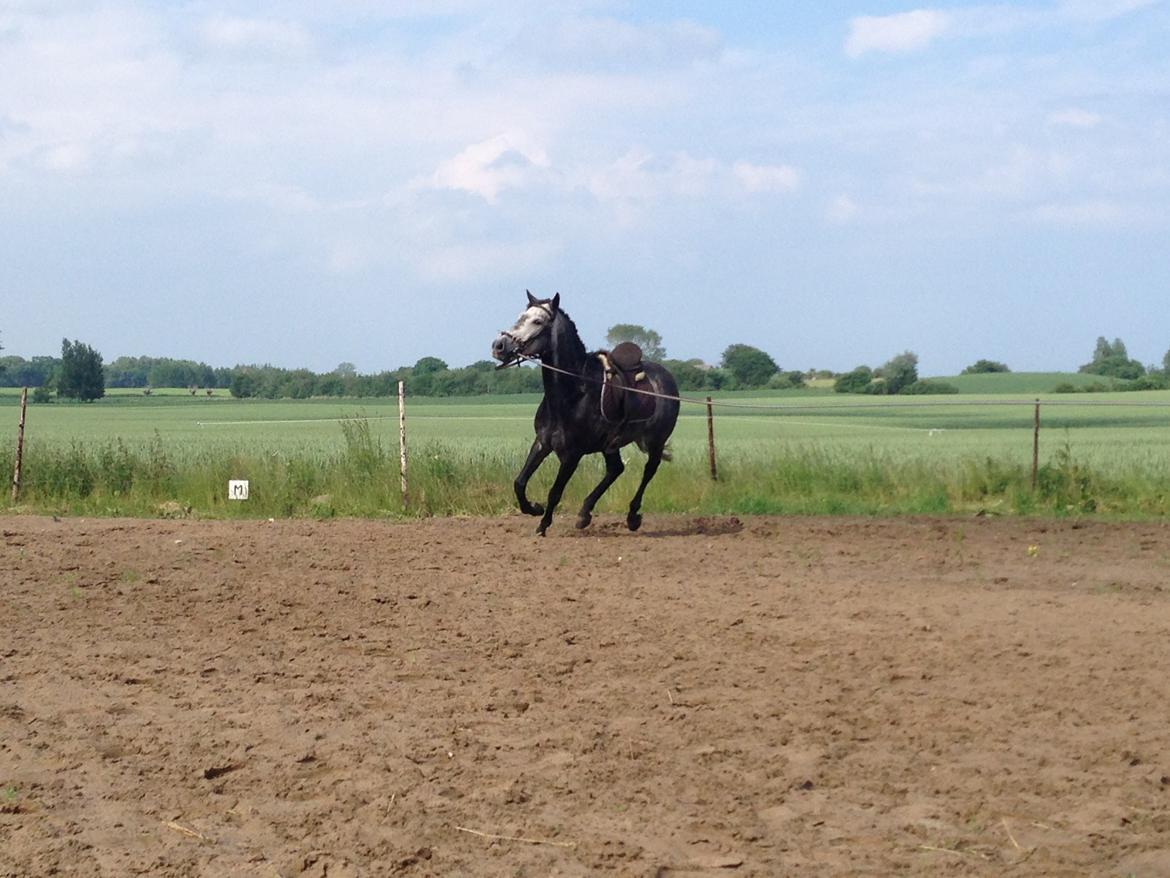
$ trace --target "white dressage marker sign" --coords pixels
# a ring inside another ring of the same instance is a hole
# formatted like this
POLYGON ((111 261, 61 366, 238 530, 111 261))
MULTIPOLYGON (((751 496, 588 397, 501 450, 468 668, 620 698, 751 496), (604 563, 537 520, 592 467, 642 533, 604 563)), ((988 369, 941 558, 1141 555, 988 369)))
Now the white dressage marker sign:
POLYGON ((228 500, 247 500, 249 496, 249 480, 228 480, 228 500))

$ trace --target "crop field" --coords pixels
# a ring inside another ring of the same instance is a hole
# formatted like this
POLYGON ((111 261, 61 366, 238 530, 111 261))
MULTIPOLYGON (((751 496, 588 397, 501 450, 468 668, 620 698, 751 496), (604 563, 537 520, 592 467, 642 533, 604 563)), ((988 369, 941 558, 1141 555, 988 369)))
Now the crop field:
MULTIPOLYGON (((1170 392, 1051 394, 1029 392, 1061 377, 972 376, 1005 392, 895 398, 844 396, 820 391, 716 394, 715 432, 720 479, 713 484, 708 475, 705 406, 686 403, 672 442, 674 462, 663 469, 649 493, 648 508, 676 512, 823 512, 1074 511, 1162 516, 1170 506, 1170 392), (1031 490, 1034 401, 1042 401, 1040 496, 1031 490)), ((211 515, 380 515, 500 512, 511 506, 510 484, 531 440, 537 396, 410 399, 407 426, 415 504, 404 511, 397 490, 398 413, 396 400, 235 400, 225 394, 192 396, 184 392, 144 396, 122 392, 91 405, 61 404, 30 406, 27 425, 26 502, 37 508, 146 513, 167 499, 211 515), (227 478, 249 478, 258 490, 256 502, 228 507, 221 495, 227 478)), ((564 502, 567 511, 601 474, 600 460, 584 463, 564 502)), ((633 473, 628 473, 608 494, 599 510, 619 510, 632 491, 633 473)), ((548 487, 554 468, 549 462, 532 483, 535 497, 548 487)), ((0 410, 14 436, 16 411, 9 391, 0 410)), ((632 449, 626 454, 630 470, 640 468, 641 454, 632 449)), ((11 467, 11 443, 4 443, 0 462, 11 467)))

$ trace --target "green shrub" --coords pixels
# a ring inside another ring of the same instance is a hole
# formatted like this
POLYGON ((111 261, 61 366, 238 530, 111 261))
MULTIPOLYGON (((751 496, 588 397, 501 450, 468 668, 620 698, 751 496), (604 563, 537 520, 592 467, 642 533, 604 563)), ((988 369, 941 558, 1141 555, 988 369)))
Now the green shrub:
POLYGON ((953 385, 940 381, 922 380, 918 380, 900 389, 899 393, 906 395, 924 395, 957 394, 961 391, 953 385))

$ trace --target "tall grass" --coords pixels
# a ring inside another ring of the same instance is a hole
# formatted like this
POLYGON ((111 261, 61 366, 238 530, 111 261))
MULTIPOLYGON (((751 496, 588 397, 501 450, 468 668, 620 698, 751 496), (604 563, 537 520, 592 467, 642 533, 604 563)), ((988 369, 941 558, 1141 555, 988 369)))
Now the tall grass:
MULTIPOLYGON (((481 446, 426 440, 411 450, 409 504, 401 502, 397 447, 389 451, 367 420, 343 420, 341 447, 278 448, 249 452, 218 447, 168 446, 157 436, 147 442, 108 441, 94 445, 30 443, 26 450, 20 510, 68 514, 149 516, 190 515, 209 517, 392 517, 500 514, 516 508, 511 486, 525 449, 487 443, 481 446), (248 478, 252 492, 248 501, 228 501, 226 485, 233 478, 248 478)), ((1029 466, 1013 458, 970 454, 956 458, 908 457, 881 447, 848 450, 794 442, 744 447, 719 459, 719 481, 708 478, 706 453, 690 446, 661 468, 646 497, 646 511, 710 514, 945 514, 960 513, 1143 516, 1170 516, 1170 463, 1152 457, 1103 468, 1078 459, 1067 442, 1041 467, 1034 491, 1029 466)), ((599 503, 598 512, 623 512, 640 476, 644 456, 629 449, 626 473, 599 503)), ((599 457, 584 460, 562 503, 565 522, 604 472, 599 457)), ((553 458, 528 486, 532 498, 542 498, 556 472, 553 458)), ((0 471, 12 472, 12 451, 0 452, 0 471)))

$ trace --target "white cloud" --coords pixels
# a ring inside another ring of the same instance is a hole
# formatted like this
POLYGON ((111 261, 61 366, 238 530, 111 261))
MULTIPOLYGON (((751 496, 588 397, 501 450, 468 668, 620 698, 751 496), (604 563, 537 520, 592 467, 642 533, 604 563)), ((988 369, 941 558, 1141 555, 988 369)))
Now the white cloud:
POLYGON ((682 150, 669 156, 659 156, 643 148, 633 148, 617 159, 601 167, 591 169, 577 175, 586 181, 584 185, 597 199, 604 202, 647 203, 670 197, 697 198, 739 198, 744 193, 788 193, 800 186, 801 174, 796 168, 786 165, 759 165, 743 161, 728 164, 711 157, 697 158, 682 150))
POLYGON ((597 198, 603 201, 623 199, 645 199, 653 196, 652 176, 648 168, 654 157, 652 153, 642 148, 633 148, 616 160, 601 168, 588 174, 587 188, 597 198))
POLYGON ((478 195, 493 204, 501 192, 507 189, 520 188, 543 178, 550 164, 544 149, 522 134, 513 133, 499 135, 467 147, 454 157, 441 163, 430 178, 429 185, 435 188, 459 190, 478 195))
POLYGON ((1079 108, 1073 107, 1051 113, 1047 118, 1047 122, 1051 125, 1056 126, 1086 129, 1097 127, 1103 119, 1099 114, 1079 108))
POLYGON ((552 240, 515 240, 503 242, 495 241, 456 242, 439 245, 422 251, 412 261, 414 270, 426 281, 435 283, 460 282, 486 277, 509 277, 530 276, 544 270, 562 250, 561 242, 552 240))
POLYGON ((732 171, 747 192, 790 192, 799 187, 801 174, 793 167, 788 165, 758 165, 742 161, 734 163, 732 171))
POLYGON ((258 50, 280 55, 301 55, 311 47, 312 40, 307 30, 297 23, 265 19, 243 18, 219 15, 206 20, 201 32, 206 43, 215 48, 231 50, 258 50))
POLYGON ((1060 5, 1061 12, 1068 17, 1075 19, 1093 22, 1105 21, 1123 16, 1158 4, 1162 0, 1064 0, 1060 5))
POLYGON ((656 23, 635 23, 600 17, 571 17, 566 19, 545 21, 524 30, 516 39, 517 46, 529 58, 550 67, 643 69, 657 66, 676 67, 713 57, 722 49, 719 31, 687 21, 656 23))
POLYGON ((1055 28, 1075 23, 1095 24, 1109 21, 1158 4, 1163 0, 1063 0, 1055 6, 1033 7, 1005 4, 976 4, 954 7, 945 11, 927 8, 883 16, 859 16, 850 20, 844 48, 849 57, 856 58, 869 52, 906 53, 923 50, 941 36, 990 37, 1030 30, 1055 28))
POLYGON ((1061 151, 1008 143, 1002 147, 992 148, 978 156, 955 152, 931 174, 914 176, 908 183, 907 190, 915 197, 956 201, 968 199, 986 204, 996 202, 1017 202, 1029 198, 1041 197, 1048 190, 1064 190, 1081 182, 1085 174, 1083 162, 1061 151))
POLYGON ((840 194, 830 202, 826 210, 826 216, 832 223, 843 224, 849 223, 860 214, 860 208, 856 202, 846 194, 840 194))
POLYGON ((674 156, 672 165, 667 173, 670 188, 677 194, 694 197, 702 197, 710 193, 721 168, 720 163, 713 158, 697 159, 686 153, 679 153, 674 156))
POLYGON ((1053 202, 1040 205, 1030 211, 1028 215, 1030 219, 1040 222, 1059 225, 1107 225, 1117 223, 1127 218, 1127 212, 1124 207, 1113 201, 1099 199, 1074 202, 1053 202))
POLYGON ((922 9, 886 16, 861 16, 851 19, 845 45, 845 52, 853 59, 869 52, 906 53, 923 49, 950 29, 951 21, 947 14, 939 10, 922 9))
POLYGON ((52 146, 43 153, 42 164, 47 170, 65 173, 73 173, 82 172, 88 169, 90 162, 90 153, 83 145, 76 143, 67 143, 52 146))

